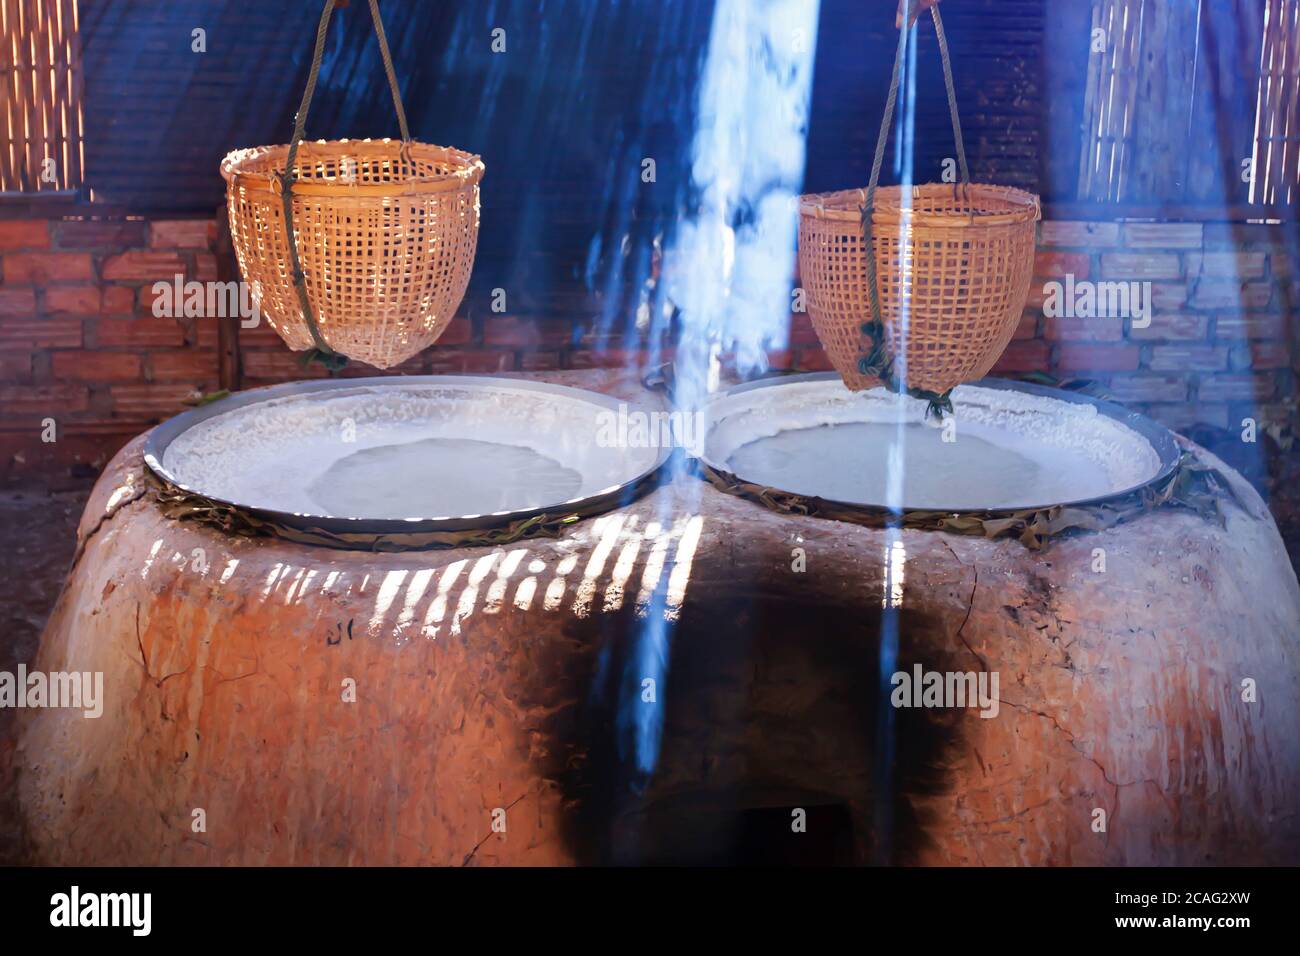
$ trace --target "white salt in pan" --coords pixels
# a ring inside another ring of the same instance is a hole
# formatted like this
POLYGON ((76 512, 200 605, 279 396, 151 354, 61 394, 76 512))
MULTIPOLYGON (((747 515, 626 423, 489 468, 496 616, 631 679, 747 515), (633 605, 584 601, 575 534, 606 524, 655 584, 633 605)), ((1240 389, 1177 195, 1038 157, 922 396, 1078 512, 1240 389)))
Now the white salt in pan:
POLYGON ((178 435, 165 450, 163 465, 182 485, 211 497, 261 509, 316 516, 385 519, 445 518, 539 509, 589 496, 628 482, 654 466, 658 449, 601 447, 597 440, 606 406, 583 398, 580 391, 533 390, 502 381, 485 386, 468 384, 363 386, 272 399, 211 417, 178 435))
POLYGON ((756 388, 724 395, 710 404, 705 460, 750 482, 786 491, 851 503, 919 509, 972 510, 1058 504, 1107 495, 1139 485, 1159 472, 1160 458, 1146 438, 1091 406, 1009 390, 962 386, 954 390, 953 442, 944 442, 944 430, 924 421, 926 403, 877 389, 852 394, 833 378, 756 388), (902 463, 895 473, 902 499, 888 494, 892 458, 902 463))

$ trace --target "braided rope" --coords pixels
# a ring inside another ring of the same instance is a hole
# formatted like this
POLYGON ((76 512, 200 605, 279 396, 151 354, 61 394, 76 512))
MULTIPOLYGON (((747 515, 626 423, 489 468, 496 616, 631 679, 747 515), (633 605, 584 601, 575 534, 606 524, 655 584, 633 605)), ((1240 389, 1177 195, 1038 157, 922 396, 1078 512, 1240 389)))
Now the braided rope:
MULTIPOLYGON (((293 278, 305 322, 315 347, 303 355, 303 365, 316 360, 333 372, 347 365, 347 358, 333 351, 324 339, 311 306, 293 225, 292 188, 296 178, 296 157, 305 132, 306 121, 317 84, 326 38, 335 0, 325 0, 318 26, 309 74, 295 119, 294 130, 287 155, 285 168, 280 177, 286 236, 293 278)), ((378 6, 377 0, 369 0, 373 23, 387 79, 397 115, 403 143, 409 145, 410 135, 405 112, 378 6)))
MULTIPOLYGON (((869 183, 861 209, 871 320, 860 329, 872 342, 871 351, 859 360, 859 372, 879 378, 888 390, 928 401, 927 416, 953 412, 949 391, 942 393, 907 387, 897 374, 888 352, 879 299, 877 268, 873 240, 873 215, 875 198, 901 79, 901 70, 914 0, 905 0, 892 76, 880 127, 869 183)), ((962 135, 947 43, 938 8, 930 7, 939 45, 949 109, 953 127, 963 189, 969 187, 969 171, 962 135)))

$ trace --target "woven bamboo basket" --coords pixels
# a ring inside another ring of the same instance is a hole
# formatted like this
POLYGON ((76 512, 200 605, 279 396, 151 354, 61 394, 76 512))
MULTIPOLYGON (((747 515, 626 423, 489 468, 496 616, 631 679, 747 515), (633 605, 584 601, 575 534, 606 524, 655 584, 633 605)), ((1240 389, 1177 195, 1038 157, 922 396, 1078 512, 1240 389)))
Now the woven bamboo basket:
MULTIPOLYGON (((887 351, 902 370, 908 386, 938 394, 987 374, 1008 344, 1021 318, 1033 269, 1036 226, 1040 213, 1038 197, 1018 189, 988 185, 929 184, 910 188, 908 206, 903 206, 900 186, 877 189, 872 217, 872 242, 887 351)), ((862 327, 872 320, 862 209, 867 200, 867 190, 857 189, 801 197, 798 259, 809 317, 833 367, 852 391, 877 386, 881 379, 859 371, 859 359, 874 346, 862 327)))
POLYGON ((960 175, 960 183, 878 188, 911 25, 920 9, 915 0, 901 0, 897 24, 900 28, 892 79, 879 131, 869 184, 866 188, 804 196, 800 201, 799 264, 806 305, 816 332, 831 363, 851 391, 880 385, 930 400, 930 411, 950 411, 949 391, 959 383, 980 378, 990 370, 1010 340, 1020 320, 1032 272, 1040 204, 1037 196, 1012 188, 970 183, 948 49, 938 6, 929 6, 938 41, 960 175))
MULTIPOLYGON (((479 183, 485 167, 478 156, 451 148, 385 139, 302 142, 293 169, 292 216, 295 239, 308 296, 321 336, 332 351, 384 369, 398 364, 435 342, 450 321, 465 294, 475 255, 480 216, 479 183)), ((291 349, 304 350, 314 343, 295 284, 285 225, 282 181, 289 145, 236 150, 223 160, 232 240, 243 276, 260 294, 260 311, 291 349)))

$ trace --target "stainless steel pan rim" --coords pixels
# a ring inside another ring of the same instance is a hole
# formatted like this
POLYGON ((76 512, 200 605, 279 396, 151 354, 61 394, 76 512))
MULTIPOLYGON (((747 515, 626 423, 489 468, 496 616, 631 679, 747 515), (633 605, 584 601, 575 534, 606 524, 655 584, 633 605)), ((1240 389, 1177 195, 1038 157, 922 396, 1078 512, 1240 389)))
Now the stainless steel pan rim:
MULTIPOLYGON (((1152 476, 1132 486, 1091 498, 980 509, 938 507, 919 509, 903 507, 902 512, 921 511, 930 513, 975 514, 995 516, 1056 507, 1083 507, 1101 505, 1120 499, 1161 483, 1171 475, 1178 466, 1182 456, 1182 450, 1173 432, 1148 417, 1114 402, 1066 390, 1025 382, 992 377, 965 384, 983 388, 1012 391, 1078 404, 1091 405, 1103 414, 1146 438, 1159 457, 1160 467, 1152 476)), ((737 385, 716 394, 711 401, 717 401, 759 389, 769 389, 791 384, 820 382, 840 379, 834 371, 775 376, 737 385)), ((819 499, 841 508, 875 513, 899 511, 886 505, 819 499)), ((705 454, 698 460, 716 473, 746 481, 745 476, 732 473, 724 464, 713 461, 705 454)), ((784 494, 799 495, 803 493, 774 488, 784 494)))
POLYGON ((594 514, 620 507, 648 485, 672 454, 673 448, 659 447, 654 464, 626 480, 590 495, 528 509, 487 514, 399 519, 354 518, 281 511, 223 498, 182 482, 163 464, 167 448, 180 434, 213 417, 259 403, 326 392, 402 387, 435 387, 480 388, 493 391, 514 390, 557 395, 616 411, 629 401, 583 389, 537 381, 493 376, 451 375, 406 375, 293 382, 243 391, 177 415, 153 428, 145 442, 142 455, 147 468, 157 477, 178 489, 289 527, 353 535, 393 535, 494 528, 539 515, 594 514))

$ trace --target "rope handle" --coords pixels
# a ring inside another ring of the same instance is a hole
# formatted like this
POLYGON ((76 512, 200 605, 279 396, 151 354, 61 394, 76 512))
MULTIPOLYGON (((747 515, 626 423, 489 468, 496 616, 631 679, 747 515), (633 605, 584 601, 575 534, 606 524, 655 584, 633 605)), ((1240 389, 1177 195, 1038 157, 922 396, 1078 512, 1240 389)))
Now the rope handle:
MULTIPOLYGON (((325 341, 320 331, 309 299, 293 226, 292 187, 296 179, 295 170, 297 153, 305 132, 305 127, 318 79, 328 28, 336 0, 325 0, 318 25, 313 56, 306 85, 295 118, 295 123, 284 170, 280 176, 286 236, 291 261, 293 281, 298 294, 303 315, 315 347, 304 355, 304 365, 315 359, 334 372, 346 365, 347 359, 335 352, 325 341)), ((404 150, 409 147, 410 135, 403 104, 378 6, 377 0, 369 0, 370 11, 398 121, 404 150)))
MULTIPOLYGON (((862 325, 862 331, 872 342, 871 352, 859 360, 859 370, 865 375, 877 376, 891 391, 902 392, 928 401, 927 416, 951 413, 950 391, 942 394, 906 387, 894 374, 893 364, 887 353, 884 327, 880 309, 876 263, 874 251, 872 213, 901 78, 901 67, 909 30, 914 22, 913 8, 917 0, 903 0, 899 18, 899 37, 889 90, 878 136, 868 188, 861 208, 871 321, 862 325)), ((937 4, 929 8, 937 36, 963 191, 969 189, 970 177, 956 99, 949 52, 941 17, 937 4)))

